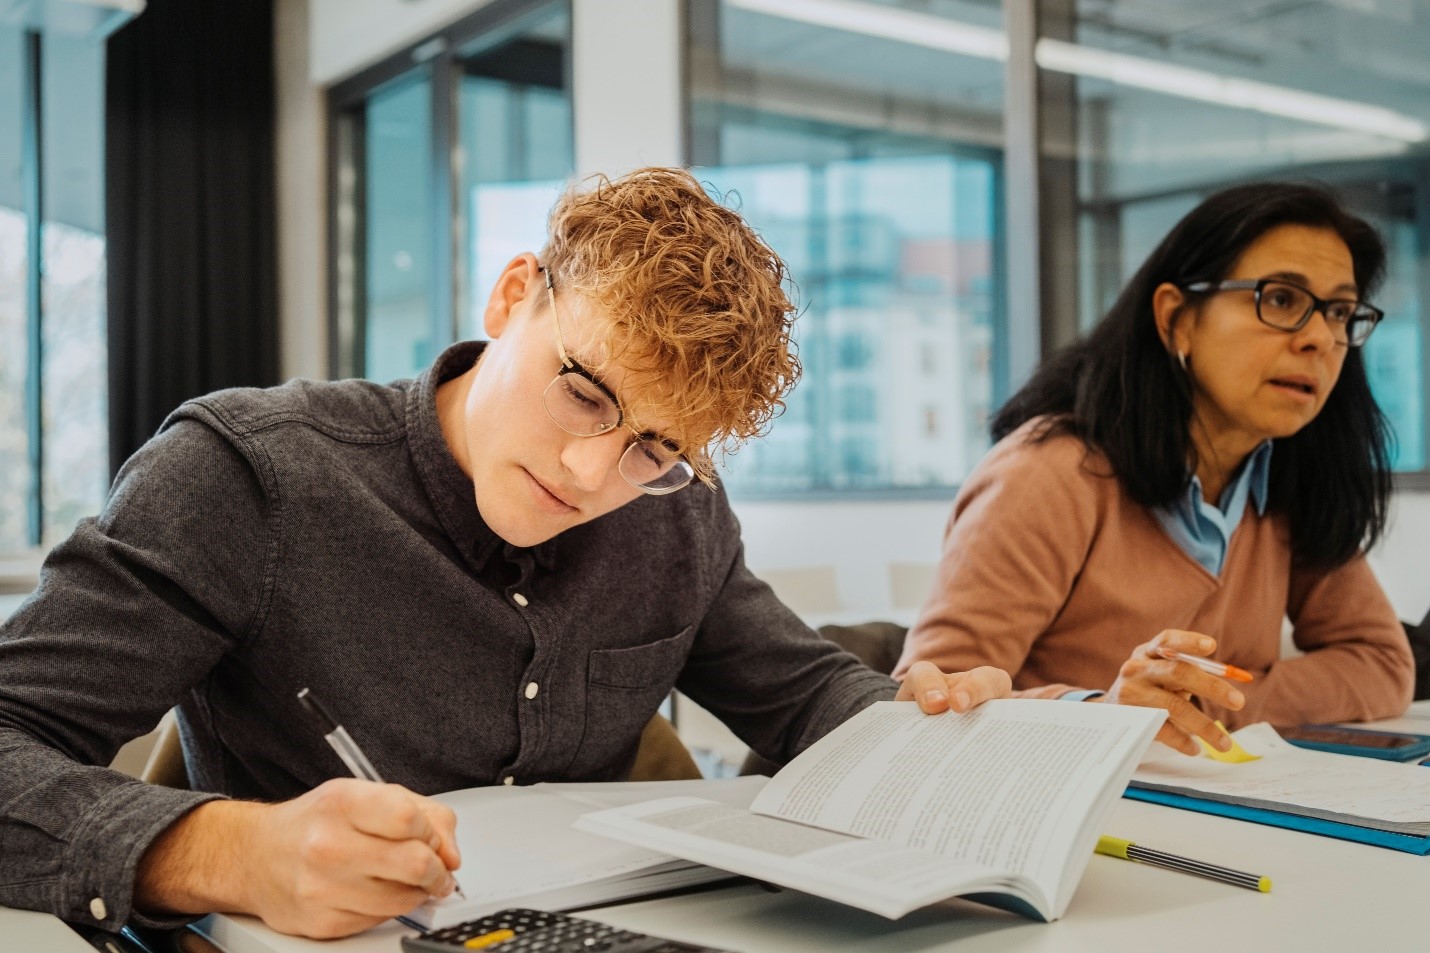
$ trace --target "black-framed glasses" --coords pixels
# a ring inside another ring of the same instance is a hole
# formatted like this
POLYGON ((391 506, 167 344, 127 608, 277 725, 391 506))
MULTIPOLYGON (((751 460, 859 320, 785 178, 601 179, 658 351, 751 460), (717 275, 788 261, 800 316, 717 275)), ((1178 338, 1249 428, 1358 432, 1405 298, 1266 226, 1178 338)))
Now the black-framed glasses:
POLYGON ((1322 299, 1303 287, 1281 279, 1262 278, 1213 282, 1195 282, 1183 286, 1186 291, 1202 294, 1226 291, 1249 290, 1254 292, 1257 317, 1264 324, 1289 333, 1298 331, 1305 327, 1315 312, 1322 312, 1336 342, 1353 348, 1363 346, 1385 314, 1374 306, 1350 298, 1322 299))
MULTIPOLYGON (((624 414, 614 394, 568 354, 565 348, 549 269, 542 266, 561 364, 555 377, 543 392, 543 404, 547 414, 561 429, 572 435, 581 437, 602 435, 624 424, 624 414)), ((642 492, 651 495, 669 494, 687 486, 694 478, 694 468, 679 451, 657 436, 639 432, 627 425, 635 437, 620 458, 618 469, 624 479, 642 492)))

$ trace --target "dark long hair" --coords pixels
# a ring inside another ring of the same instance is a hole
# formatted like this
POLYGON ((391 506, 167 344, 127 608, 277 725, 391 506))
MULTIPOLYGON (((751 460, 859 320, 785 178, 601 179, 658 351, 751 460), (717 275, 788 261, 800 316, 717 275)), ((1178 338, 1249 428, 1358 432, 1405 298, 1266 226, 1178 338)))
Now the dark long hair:
MULTIPOLYGON (((1166 506, 1186 492, 1197 462, 1190 436, 1192 397, 1190 385, 1158 333, 1152 309, 1153 291, 1164 282, 1179 285, 1224 279, 1247 248, 1270 229, 1289 224, 1330 229, 1340 236, 1352 255, 1356 285, 1363 299, 1370 296, 1384 276, 1386 252, 1380 237, 1368 223, 1350 213, 1329 189, 1309 184, 1257 183, 1232 187, 1213 194, 1180 221, 1141 266, 1102 321, 1087 337, 1052 356, 992 418, 992 437, 998 441, 1032 418, 1048 415, 1052 419, 1037 439, 1071 433, 1105 455, 1132 499, 1148 507, 1166 506)), ((1390 464, 1391 428, 1370 392, 1361 350, 1349 349, 1339 378, 1317 418, 1290 437, 1274 440, 1267 508, 1287 514, 1294 558, 1302 566, 1330 568, 1350 560, 1362 546, 1370 548, 1384 531, 1391 486, 1390 464)))

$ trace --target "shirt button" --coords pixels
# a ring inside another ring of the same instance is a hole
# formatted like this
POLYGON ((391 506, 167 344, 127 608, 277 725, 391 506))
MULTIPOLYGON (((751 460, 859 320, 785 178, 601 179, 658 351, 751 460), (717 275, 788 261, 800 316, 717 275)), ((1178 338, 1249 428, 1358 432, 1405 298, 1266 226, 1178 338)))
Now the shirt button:
POLYGON ((107 917, 107 907, 103 899, 99 897, 95 897, 90 901, 89 908, 91 914, 96 921, 104 921, 107 917))
POLYGON ((538 682, 532 681, 526 685, 524 693, 526 699, 533 699, 537 696, 539 689, 538 682))
POLYGON ((503 780, 503 785, 510 786, 514 784, 514 776, 506 776, 503 780))
POLYGON ((528 600, 524 595, 518 592, 512 594, 513 601, 519 606, 524 607, 528 606, 528 600))

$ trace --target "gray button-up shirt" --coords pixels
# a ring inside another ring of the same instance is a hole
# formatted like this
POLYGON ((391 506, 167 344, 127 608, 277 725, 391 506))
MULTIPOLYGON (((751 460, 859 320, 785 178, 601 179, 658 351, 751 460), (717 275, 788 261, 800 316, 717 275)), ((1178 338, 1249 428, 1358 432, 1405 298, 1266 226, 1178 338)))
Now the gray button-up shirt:
POLYGON ((508 781, 611 780, 628 774, 643 726, 675 686, 717 715, 758 753, 784 761, 871 702, 892 697, 896 686, 813 634, 745 568, 736 520, 723 492, 697 484, 669 496, 647 497, 529 550, 507 545, 480 520, 471 485, 446 447, 436 414, 435 387, 472 367, 481 344, 449 348, 425 376, 406 383, 294 381, 276 389, 224 391, 183 405, 120 472, 103 511, 50 553, 36 594, 0 630, 0 902, 115 928, 130 916, 136 861, 162 829, 215 793, 270 800, 292 797, 346 771, 294 697, 305 686, 325 702, 387 779, 425 794, 508 781), (176 703, 193 793, 146 786, 100 766, 176 703))

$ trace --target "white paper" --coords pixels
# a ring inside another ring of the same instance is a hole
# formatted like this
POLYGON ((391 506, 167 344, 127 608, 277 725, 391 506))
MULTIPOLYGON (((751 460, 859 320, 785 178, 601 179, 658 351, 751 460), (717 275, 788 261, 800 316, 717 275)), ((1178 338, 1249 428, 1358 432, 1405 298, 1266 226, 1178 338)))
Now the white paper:
POLYGON ((1430 768, 1299 748, 1286 742, 1265 722, 1239 729, 1233 736, 1247 751, 1260 756, 1259 760, 1236 764, 1223 763, 1204 756, 1191 758, 1163 749, 1150 752, 1133 776, 1136 782, 1164 789, 1218 795, 1220 799, 1296 808, 1343 816, 1337 819, 1398 825, 1408 833, 1424 824, 1423 834, 1430 834, 1430 768))
MULTIPOLYGON (((805 826, 696 798, 671 798, 590 814, 578 821, 578 827, 668 849, 708 865, 833 899, 892 918, 961 892, 998 887, 1008 889, 1007 878, 992 870, 936 854, 805 826)), ((1032 906, 1041 906, 1041 895, 1025 897, 1032 906)))
POLYGON ((570 905, 713 879, 720 875, 712 871, 693 871, 689 861, 573 829, 572 822, 592 808, 676 794, 698 793, 741 805, 747 804, 765 781, 761 777, 728 781, 656 782, 640 784, 590 785, 575 784, 477 788, 442 794, 433 798, 451 807, 458 816, 457 839, 463 866, 455 873, 467 899, 453 895, 415 910, 413 919, 426 925, 443 926, 516 904, 570 905))
POLYGON ((1162 720, 1149 710, 1120 706, 1054 706, 1042 700, 992 701, 965 715, 924 717, 912 703, 882 703, 842 726, 779 773, 753 802, 752 811, 940 853, 1028 877, 1052 889, 1056 886, 1075 840, 1086 839, 1084 820, 1101 797, 1109 772, 1140 743, 1144 747, 1162 720))

